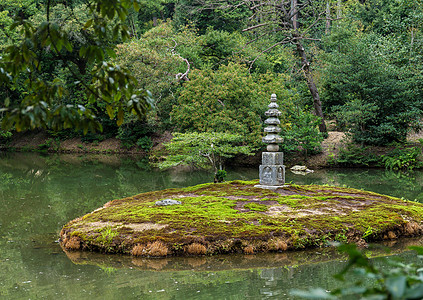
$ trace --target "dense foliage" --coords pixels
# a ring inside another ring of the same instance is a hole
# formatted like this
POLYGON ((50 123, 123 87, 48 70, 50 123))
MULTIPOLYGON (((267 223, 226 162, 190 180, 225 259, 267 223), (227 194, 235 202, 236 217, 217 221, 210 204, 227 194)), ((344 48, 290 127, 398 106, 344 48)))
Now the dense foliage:
POLYGON ((189 133, 200 132, 232 133, 243 136, 243 143, 256 151, 261 148, 262 125, 270 94, 277 93, 282 113, 282 134, 285 141, 281 148, 286 152, 301 151, 306 155, 318 152, 324 135, 322 107, 327 118, 335 119, 339 128, 349 133, 355 142, 366 145, 388 145, 393 142, 403 142, 410 129, 420 129, 423 104, 423 1, 397 0, 348 0, 289 1, 279 6, 272 6, 272 1, 192 0, 59 1, 3 1, 0 5, 0 93, 3 136, 10 137, 10 132, 41 127, 57 132, 56 137, 65 138, 93 131, 98 132, 85 138, 99 140, 112 136, 120 138, 126 147, 137 146, 147 150, 152 146, 151 137, 164 131, 189 133), (154 102, 150 111, 150 95, 154 102), (70 128, 78 129, 75 135, 70 128))

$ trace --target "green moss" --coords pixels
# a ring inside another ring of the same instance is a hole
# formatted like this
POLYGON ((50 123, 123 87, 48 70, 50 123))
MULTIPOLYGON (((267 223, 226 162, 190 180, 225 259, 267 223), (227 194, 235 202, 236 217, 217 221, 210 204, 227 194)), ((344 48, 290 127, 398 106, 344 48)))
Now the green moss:
POLYGON ((205 243, 217 251, 233 251, 241 247, 239 243, 230 241, 245 240, 265 241, 277 237, 287 241, 290 248, 300 248, 320 245, 329 240, 345 241, 348 233, 354 233, 359 237, 371 240, 380 238, 389 230, 400 231, 404 224, 410 220, 420 223, 423 217, 423 205, 373 193, 354 189, 313 185, 306 186, 292 185, 283 189, 287 192, 282 194, 253 187, 258 182, 232 181, 217 184, 209 183, 181 189, 171 189, 147 193, 113 201, 107 207, 88 214, 80 220, 69 223, 63 229, 70 234, 78 236, 93 247, 113 249, 117 247, 128 249, 118 251, 129 251, 132 245, 160 240, 167 244, 173 252, 181 252, 184 245, 194 242, 205 243), (105 227, 87 232, 86 227, 93 222, 99 221, 123 224, 115 227, 105 227), (182 205, 155 206, 156 200, 171 198, 181 201, 182 205), (160 227, 142 230, 132 230, 128 224, 154 224, 160 227), (125 246, 115 244, 126 240, 125 246), (223 247, 223 241, 228 241, 223 247))
POLYGON ((263 212, 268 210, 268 206, 263 204, 253 203, 248 203, 244 205, 244 208, 248 209, 252 211, 256 211, 263 212))

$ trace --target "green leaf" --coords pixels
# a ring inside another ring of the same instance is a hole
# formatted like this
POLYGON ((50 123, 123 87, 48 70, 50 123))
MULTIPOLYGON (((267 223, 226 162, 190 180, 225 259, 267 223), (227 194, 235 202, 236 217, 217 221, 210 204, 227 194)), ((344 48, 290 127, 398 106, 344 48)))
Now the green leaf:
POLYGON ((124 118, 124 110, 123 112, 122 108, 119 108, 117 116, 117 126, 121 126, 123 124, 124 118))
POLYGON ((419 283, 412 287, 407 289, 404 295, 404 298, 407 299, 419 299, 423 298, 423 283, 419 283))
POLYGON ((388 277, 385 282, 386 289, 389 291, 394 298, 398 298, 403 297, 406 287, 406 280, 407 280, 405 276, 397 276, 393 277, 388 277))
POLYGON ((114 110, 112 106, 110 105, 106 105, 106 109, 108 114, 111 120, 112 119, 114 118, 114 110))
POLYGON ((93 19, 89 19, 84 25, 83 30, 85 30, 92 26, 92 25, 94 21, 93 19))
POLYGON ((411 246, 407 248, 411 249, 409 250, 413 250, 416 251, 418 255, 423 255, 423 247, 419 246, 411 246))

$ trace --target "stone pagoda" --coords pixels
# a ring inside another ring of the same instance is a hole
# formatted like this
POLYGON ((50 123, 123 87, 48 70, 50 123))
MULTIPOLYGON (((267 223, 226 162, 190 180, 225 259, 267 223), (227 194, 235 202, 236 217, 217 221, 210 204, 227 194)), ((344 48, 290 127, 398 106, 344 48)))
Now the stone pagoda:
POLYGON ((266 127, 263 129, 266 134, 262 141, 267 144, 267 152, 262 152, 262 164, 259 169, 260 184, 255 186, 270 189, 276 189, 285 185, 285 167, 283 164, 283 152, 279 152, 279 144, 283 142, 283 140, 279 135, 281 128, 279 127, 280 123, 279 117, 281 113, 278 109, 277 99, 275 94, 271 94, 271 102, 268 106, 269 109, 265 112, 266 117, 268 117, 265 121, 266 127))

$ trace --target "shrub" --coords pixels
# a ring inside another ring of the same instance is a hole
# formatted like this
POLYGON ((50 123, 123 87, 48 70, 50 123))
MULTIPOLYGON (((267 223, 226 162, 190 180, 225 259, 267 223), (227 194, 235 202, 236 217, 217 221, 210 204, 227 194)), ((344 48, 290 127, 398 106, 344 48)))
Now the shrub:
POLYGON ((223 182, 225 179, 227 175, 227 172, 224 170, 218 170, 215 174, 215 181, 219 182, 223 182))
POLYGON ((421 156, 422 152, 420 148, 416 147, 412 147, 408 148, 397 148, 391 151, 385 155, 382 155, 382 160, 386 168, 392 170, 400 170, 402 169, 407 170, 411 170, 417 167, 422 167, 423 163, 421 160, 421 156))
POLYGON ((136 145, 140 147, 142 149, 146 151, 148 151, 152 148, 153 144, 153 143, 150 137, 148 136, 144 136, 142 137, 141 137, 137 140, 136 145))
POLYGON ((121 140, 122 146, 129 149, 134 146, 139 144, 143 150, 148 150, 151 148, 152 144, 151 139, 148 135, 150 135, 154 130, 152 126, 146 123, 138 121, 130 121, 124 123, 118 130, 117 138, 121 140))
POLYGON ((361 147, 354 144, 349 144, 345 147, 340 149, 338 156, 333 160, 335 165, 344 166, 362 166, 379 165, 380 161, 379 157, 372 153, 369 147, 361 147))

